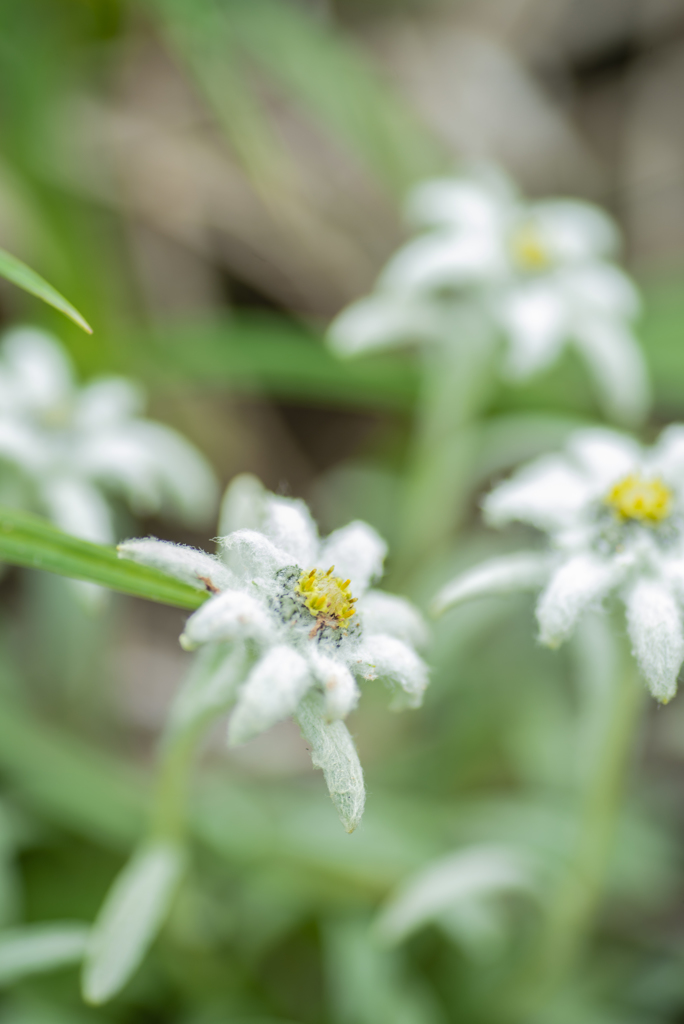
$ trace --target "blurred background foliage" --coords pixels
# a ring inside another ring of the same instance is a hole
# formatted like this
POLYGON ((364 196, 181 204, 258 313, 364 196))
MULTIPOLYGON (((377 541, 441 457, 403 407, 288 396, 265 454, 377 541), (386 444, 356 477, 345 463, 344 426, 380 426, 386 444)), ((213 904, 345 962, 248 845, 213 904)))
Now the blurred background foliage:
MULTIPOLYGON (((1 323, 42 323, 63 338, 84 377, 109 370, 143 379, 154 415, 183 431, 208 455, 224 482, 248 469, 275 490, 308 498, 326 531, 360 515, 394 540, 396 500, 420 381, 412 353, 339 363, 321 344, 325 325, 345 303, 367 292, 381 266, 403 237, 401 202, 411 183, 478 157, 499 160, 531 195, 576 194, 605 205, 625 228, 627 264, 643 286, 645 303, 640 332, 654 380, 656 411, 647 431, 684 417, 684 124, 684 2, 674 0, 6 0, 0 16, 0 244, 39 271, 76 305, 96 331, 91 338, 33 299, 0 282, 1 323)), ((434 676, 423 711, 387 720, 384 696, 370 690, 351 724, 367 771, 369 798, 364 824, 351 838, 343 833, 295 729, 287 724, 227 755, 219 735, 208 742, 192 805, 196 858, 164 934, 136 979, 110 1007, 84 1008, 74 968, 34 977, 0 958, 1 1024, 79 1024, 97 1020, 144 1024, 439 1024, 507 1019, 489 1000, 504 950, 524 939, 536 910, 513 889, 493 904, 471 896, 412 923, 404 942, 384 943, 371 923, 395 889, 432 862, 473 845, 507 844, 536 852, 551 873, 572 841, 574 799, 585 751, 575 680, 577 652, 547 653, 534 645, 529 602, 488 600, 450 615, 435 631, 434 676)), ((189 658, 176 645, 184 613, 120 597, 87 635, 56 581, 11 570, 3 578, 0 642, 0 923, 93 919, 110 882, 142 831, 155 737, 189 658)), ((543 1018, 544 1024, 684 1021, 682 707, 677 703, 646 716, 597 931, 576 975, 543 1018)), ((533 386, 495 388, 480 436, 468 521, 457 545, 425 562, 413 596, 423 603, 454 570, 506 545, 478 525, 477 494, 516 461, 560 443, 570 427, 599 417, 580 364, 570 355, 533 386)), ((207 538, 150 521, 122 523, 122 530, 206 545, 207 538)))

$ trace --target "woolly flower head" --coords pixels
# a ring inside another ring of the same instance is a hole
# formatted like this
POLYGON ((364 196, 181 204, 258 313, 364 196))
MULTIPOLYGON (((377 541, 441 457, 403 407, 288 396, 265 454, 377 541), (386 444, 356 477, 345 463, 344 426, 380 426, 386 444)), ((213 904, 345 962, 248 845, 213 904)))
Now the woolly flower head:
POLYGON ((94 542, 113 543, 115 535, 108 495, 116 494, 124 498, 135 513, 148 514, 170 512, 189 524, 200 524, 213 514, 218 497, 213 472, 201 454, 175 430, 140 417, 144 403, 139 387, 120 377, 101 378, 81 387, 76 384, 70 358, 56 339, 42 330, 23 328, 6 333, 0 352, 0 460, 6 468, 0 482, 9 491, 8 469, 13 469, 19 495, 7 493, 2 497, 28 505, 52 518, 63 530, 94 542))
POLYGON ((526 551, 485 562, 448 583, 435 600, 436 612, 480 595, 543 587, 536 610, 541 642, 555 648, 571 634, 581 614, 589 607, 597 607, 610 593, 616 593, 625 606, 628 632, 639 667, 654 697, 666 703, 676 692, 678 674, 684 657, 682 613, 684 606, 684 425, 667 427, 651 450, 643 448, 630 437, 604 429, 579 430, 570 438, 565 455, 539 458, 493 490, 484 502, 485 517, 496 526, 519 520, 547 533, 551 542, 549 552, 526 551))
POLYGON ((241 744, 292 714, 311 747, 314 764, 323 769, 333 801, 346 828, 351 832, 361 818, 365 798, 362 773, 353 742, 342 720, 355 707, 359 697, 358 681, 381 679, 394 689, 393 707, 418 707, 427 681, 427 667, 413 649, 425 641, 425 627, 417 610, 403 598, 369 588, 381 573, 387 545, 370 526, 358 520, 322 539, 304 502, 267 493, 253 476, 242 475, 229 488, 223 501, 217 555, 154 539, 131 540, 119 545, 120 555, 161 570, 210 593, 207 602, 189 618, 180 642, 188 650, 200 647, 209 652, 210 677, 234 707, 229 726, 229 741, 241 744))
POLYGON ((640 421, 648 405, 648 383, 643 358, 630 326, 639 310, 638 293, 630 280, 612 261, 619 245, 615 225, 603 211, 585 202, 565 199, 525 202, 503 173, 487 168, 469 176, 428 181, 415 189, 408 201, 409 220, 423 231, 392 258, 381 275, 374 293, 349 307, 330 325, 330 344, 344 356, 411 342, 459 342, 458 309, 465 299, 474 300, 491 327, 506 337, 503 373, 510 381, 524 381, 553 364, 567 343, 575 344, 594 379, 607 414, 621 422, 640 421))

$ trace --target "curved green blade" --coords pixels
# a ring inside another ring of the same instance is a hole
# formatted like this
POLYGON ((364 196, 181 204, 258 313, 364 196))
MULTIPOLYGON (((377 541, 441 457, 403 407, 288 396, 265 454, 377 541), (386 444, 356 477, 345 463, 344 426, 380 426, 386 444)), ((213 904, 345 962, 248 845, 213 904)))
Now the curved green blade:
POLYGON ((43 570, 65 576, 98 584, 107 588, 161 603, 192 610, 198 608, 208 595, 158 571, 118 557, 115 548, 90 543, 63 532, 46 520, 23 511, 0 505, 0 560, 10 564, 43 570))
POLYGON ((0 275, 24 290, 38 297, 67 316, 87 333, 92 334, 92 328, 78 311, 55 289, 39 275, 24 263, 3 249, 0 249, 0 275))

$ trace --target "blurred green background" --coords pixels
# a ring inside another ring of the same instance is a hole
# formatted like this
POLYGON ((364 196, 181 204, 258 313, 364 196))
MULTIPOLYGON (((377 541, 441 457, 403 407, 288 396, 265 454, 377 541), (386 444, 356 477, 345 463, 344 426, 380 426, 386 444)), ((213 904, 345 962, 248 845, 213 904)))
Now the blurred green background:
MULTIPOLYGON (((207 454, 225 485, 237 471, 252 470, 273 490, 307 498, 325 532, 359 515, 394 540, 396 502, 419 384, 419 367, 411 352, 338 363, 321 344, 326 324, 346 303, 368 291, 384 261, 404 237, 400 204, 412 182, 482 157, 501 161, 530 195, 573 194, 606 205, 625 229, 625 260, 645 291, 640 331, 657 394, 649 440, 665 422, 684 418, 684 1, 665 0, 5 0, 0 9, 0 244, 37 269, 76 305, 95 329, 92 338, 13 287, 0 283, 0 321, 43 324, 64 339, 84 378, 107 370, 144 380, 153 416, 180 429, 207 454)), ((431 861, 472 844, 522 844, 552 866, 568 847, 582 749, 573 652, 541 652, 532 637, 531 601, 491 599, 453 613, 436 627, 433 680, 422 711, 388 717, 385 696, 370 687, 350 723, 367 773, 368 805, 359 833, 345 836, 294 726, 288 723, 228 754, 218 733, 208 741, 192 804, 196 857, 170 920, 148 961, 122 996, 102 1010, 82 1006, 75 969, 22 979, 0 975, 1 1024, 79 1024, 98 1020, 137 1024, 458 1024, 507 1018, 488 998, 506 957, 526 935, 536 908, 519 895, 458 909, 390 948, 372 940, 368 925, 396 887, 431 861)), ((155 739, 189 658, 177 645, 183 613, 121 597, 82 642, 82 623, 60 598, 59 582, 13 570, 3 576, 0 637, 0 923, 93 918, 113 877, 142 832, 155 739)), ((543 1024, 684 1022, 683 826, 684 714, 679 701, 646 715, 596 935, 577 975, 543 1024)), ((571 356, 525 389, 495 388, 482 434, 466 527, 449 556, 426 561, 412 596, 422 605, 456 567, 511 544, 478 525, 477 494, 516 461, 558 444, 573 425, 599 418, 581 365, 571 356)), ((152 521, 128 524, 129 530, 207 546, 208 539, 152 521)))

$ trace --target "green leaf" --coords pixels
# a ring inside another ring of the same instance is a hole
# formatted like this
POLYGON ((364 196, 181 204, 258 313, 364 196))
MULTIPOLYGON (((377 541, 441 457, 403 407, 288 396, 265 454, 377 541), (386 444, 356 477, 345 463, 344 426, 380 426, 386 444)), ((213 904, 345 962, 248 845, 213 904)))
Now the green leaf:
POLYGON ((427 132, 382 79, 353 40, 327 27, 304 6, 275 0, 233 0, 219 5, 210 0, 156 0, 155 6, 162 25, 218 119, 252 180, 262 187, 271 187, 270 202, 276 201, 280 185, 291 175, 288 155, 279 138, 254 69, 256 64, 286 98, 294 100, 336 145, 347 149, 398 195, 402 195, 408 185, 444 166, 445 158, 427 132))
POLYGON ((154 363, 146 372, 158 374, 160 365, 169 375, 213 385, 222 384, 237 392, 268 395, 287 400, 304 400, 314 405, 328 406, 332 404, 351 409, 385 409, 404 412, 412 408, 418 392, 419 381, 415 360, 405 353, 384 354, 352 360, 341 360, 332 354, 314 333, 286 318, 265 314, 240 314, 222 322, 192 322, 176 327, 167 327, 153 336, 139 337, 137 353, 154 348, 154 363))
POLYGON ((13 928, 0 933, 0 984, 10 984, 28 975, 49 971, 78 962, 83 958, 90 930, 87 925, 76 922, 53 922, 48 924, 39 924, 13 928))
POLYGON ((5 693, 7 667, 0 663, 0 672, 3 677, 0 689, 0 765, 3 775, 28 803, 47 819, 101 844, 128 851, 139 836, 145 820, 148 796, 145 776, 131 765, 70 732, 43 721, 5 693))
POLYGON ((198 608, 208 595, 153 569, 119 558, 115 548, 94 544, 62 532, 46 520, 23 511, 0 505, 0 560, 10 564, 53 572, 64 576, 95 583, 107 588, 161 603, 192 610, 198 608))
POLYGON ((92 335, 92 328, 74 306, 70 303, 54 288, 32 269, 4 249, 0 249, 0 275, 24 290, 36 296, 65 315, 88 333, 92 335))
POLYGON ((141 962, 163 923, 172 902, 185 862, 184 851, 179 846, 166 842, 155 842, 138 851, 116 879, 94 924, 84 967, 82 985, 84 999, 91 1004, 99 1005, 111 998, 126 984, 141 962))

